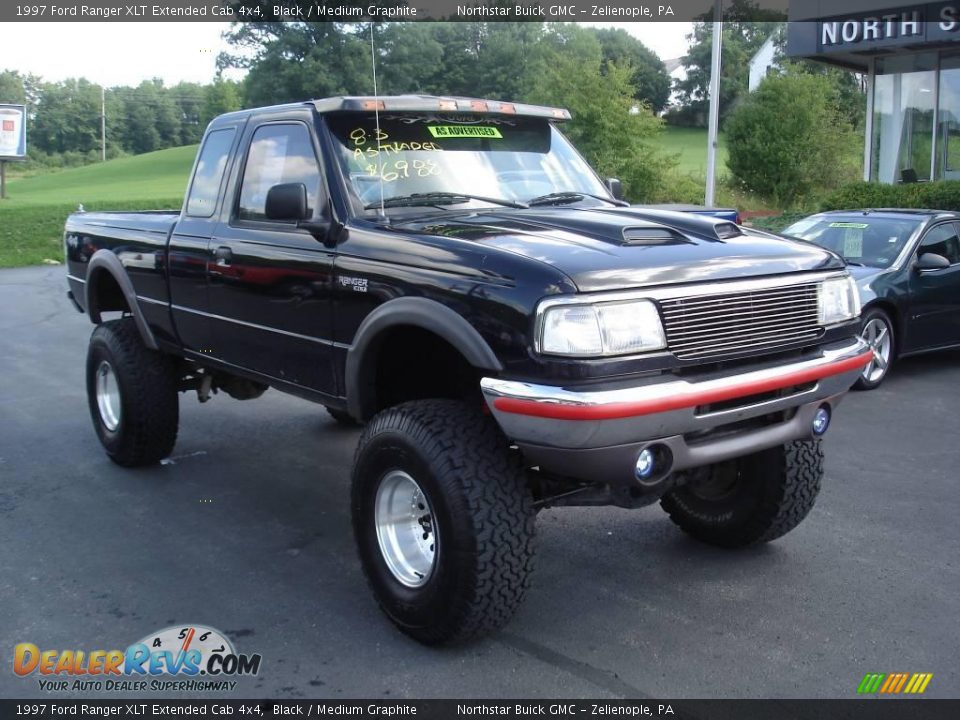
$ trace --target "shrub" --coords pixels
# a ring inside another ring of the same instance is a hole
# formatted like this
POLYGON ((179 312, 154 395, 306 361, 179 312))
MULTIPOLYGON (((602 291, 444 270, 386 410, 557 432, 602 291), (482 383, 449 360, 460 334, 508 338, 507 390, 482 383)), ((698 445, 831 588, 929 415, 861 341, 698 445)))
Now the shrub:
POLYGON ((656 203, 702 204, 704 200, 705 181, 703 177, 695 176, 691 174, 684 174, 676 170, 672 170, 663 174, 660 183, 646 199, 645 202, 656 203))
POLYGON ((954 210, 960 210, 960 180, 946 180, 927 183, 915 183, 895 185, 862 182, 845 185, 823 199, 821 205, 821 210, 872 208, 912 208, 954 210))
POLYGON ((829 77, 809 74, 794 70, 783 75, 771 75, 732 112, 725 125, 729 156, 727 163, 734 179, 745 190, 769 199, 782 208, 796 207, 824 190, 831 190, 856 176, 858 165, 859 136, 843 115, 835 83, 829 77))

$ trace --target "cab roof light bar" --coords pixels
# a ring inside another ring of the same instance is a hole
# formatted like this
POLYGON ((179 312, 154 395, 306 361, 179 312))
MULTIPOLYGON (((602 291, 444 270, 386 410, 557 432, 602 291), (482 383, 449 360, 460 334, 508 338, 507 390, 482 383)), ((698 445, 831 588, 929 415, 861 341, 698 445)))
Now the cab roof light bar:
POLYGON ((366 96, 344 96, 310 101, 319 113, 374 110, 404 112, 464 112, 497 115, 512 115, 534 117, 541 117, 557 121, 564 121, 572 118, 567 109, 516 103, 501 102, 471 98, 404 95, 400 96, 381 96, 377 98, 366 96))

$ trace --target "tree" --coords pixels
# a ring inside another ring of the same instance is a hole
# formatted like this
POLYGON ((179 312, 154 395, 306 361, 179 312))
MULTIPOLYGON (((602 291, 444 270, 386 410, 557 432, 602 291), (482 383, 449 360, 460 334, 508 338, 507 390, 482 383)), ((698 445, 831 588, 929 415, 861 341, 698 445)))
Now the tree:
POLYGON ((835 85, 839 94, 841 106, 844 110, 847 120, 858 129, 864 126, 866 106, 866 77, 862 74, 811 60, 787 58, 786 53, 786 33, 784 28, 775 35, 775 64, 782 70, 792 69, 818 75, 827 76, 835 85))
POLYGON ((845 116, 835 84, 827 76, 811 74, 796 69, 780 75, 768 75, 729 117, 726 126, 728 165, 734 179, 746 190, 770 199, 783 209, 800 205, 819 192, 833 189, 857 176, 859 135, 845 116))
POLYGON ((203 120, 203 112, 206 91, 204 87, 196 83, 181 82, 169 89, 169 94, 175 106, 180 117, 180 129, 176 144, 177 146, 194 144, 199 142, 206 124, 203 120))
POLYGON ((619 177, 623 183, 626 196, 637 202, 654 197, 663 178, 673 162, 656 151, 654 142, 662 128, 662 122, 645 106, 632 113, 635 104, 632 67, 608 63, 604 67, 600 44, 595 34, 574 24, 551 26, 546 42, 555 49, 528 99, 532 102, 563 107, 571 111, 573 120, 563 126, 562 130, 593 167, 604 176, 619 177))
POLYGON ((604 72, 610 63, 623 67, 629 64, 634 69, 631 81, 634 88, 633 96, 637 101, 645 103, 656 112, 663 111, 669 100, 671 89, 671 81, 663 62, 639 40, 621 28, 595 29, 601 46, 604 72))
MULTIPOLYGON (((223 53, 217 58, 218 70, 232 67, 248 70, 244 85, 246 101, 253 106, 300 101, 311 98, 348 94, 366 94, 372 92, 368 25, 331 22, 235 22, 225 38, 236 50, 232 53, 223 53)), ((255 3, 244 0, 234 6, 260 6, 261 16, 268 20, 284 20, 273 11, 297 4, 292 0, 282 0, 255 3)), ((338 3, 344 5, 357 3, 338 3)))
MULTIPOLYGON (((785 20, 783 13, 772 10, 762 10, 751 0, 734 0, 723 12, 724 25, 721 50, 720 111, 721 122, 725 119, 738 100, 747 93, 749 78, 749 63, 753 55, 772 34, 778 31, 780 21, 785 20)), ((676 83, 684 113, 695 125, 705 125, 708 110, 713 36, 713 14, 712 10, 695 22, 692 34, 687 37, 692 42, 683 60, 687 78, 676 83)))
POLYGON ((39 77, 29 74, 25 75, 13 70, 0 71, 0 102, 11 104, 26 104, 28 113, 32 113, 35 108, 38 97, 41 81, 39 77))
POLYGON ((222 114, 242 109, 242 86, 237 82, 217 77, 213 83, 203 88, 204 94, 201 116, 201 127, 205 128, 208 123, 215 117, 222 114))
POLYGON ((40 95, 29 136, 32 146, 49 153, 78 152, 86 153, 98 149, 100 144, 101 88, 84 79, 69 79, 58 83, 43 83, 40 87, 40 95))

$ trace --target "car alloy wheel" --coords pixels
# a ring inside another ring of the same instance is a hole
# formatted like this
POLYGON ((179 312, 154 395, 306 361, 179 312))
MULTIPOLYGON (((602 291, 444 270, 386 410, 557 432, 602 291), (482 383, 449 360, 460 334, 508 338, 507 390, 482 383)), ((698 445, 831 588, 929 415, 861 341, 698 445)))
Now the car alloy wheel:
POLYGON ((881 381, 889 369, 892 353, 892 336, 887 322, 881 317, 876 316, 869 319, 865 324, 862 330, 861 336, 871 349, 872 357, 870 361, 863 369, 861 376, 864 381, 872 385, 881 381))

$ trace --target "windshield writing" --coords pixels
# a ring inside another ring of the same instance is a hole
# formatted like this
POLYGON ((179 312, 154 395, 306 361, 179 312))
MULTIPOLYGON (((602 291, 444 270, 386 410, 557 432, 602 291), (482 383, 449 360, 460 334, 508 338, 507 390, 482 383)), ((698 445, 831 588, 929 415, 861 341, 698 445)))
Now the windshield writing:
MULTIPOLYGON (((329 116, 330 128, 337 142, 340 164, 358 205, 366 206, 379 201, 382 183, 384 199, 435 193, 458 193, 517 202, 556 192, 582 192, 608 197, 606 188, 560 133, 545 120, 536 118, 457 115, 409 115, 381 114, 379 131, 373 114, 343 113, 329 116)), ((481 206, 489 204, 474 198, 469 204, 481 206)))

